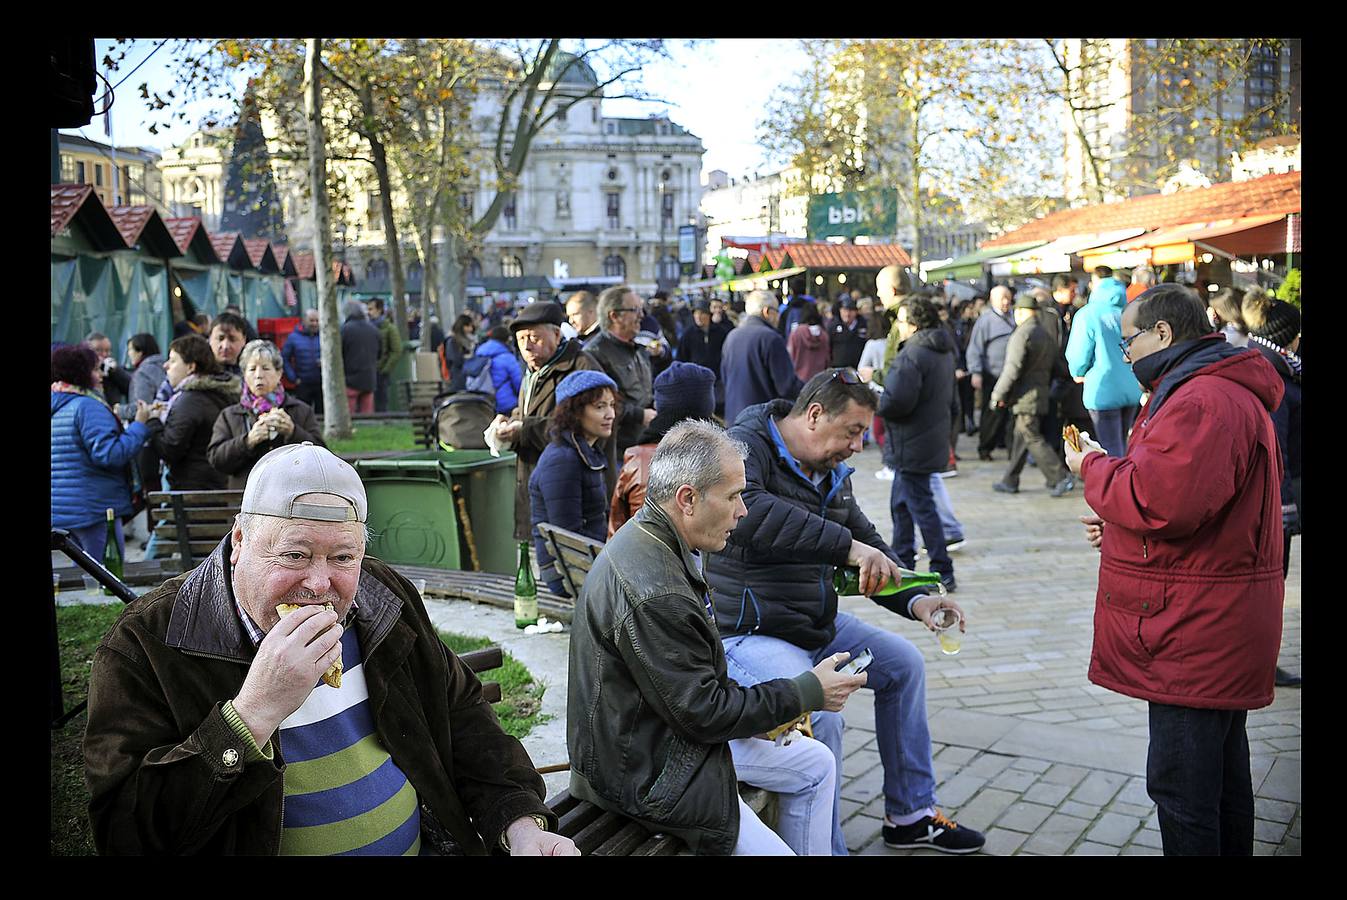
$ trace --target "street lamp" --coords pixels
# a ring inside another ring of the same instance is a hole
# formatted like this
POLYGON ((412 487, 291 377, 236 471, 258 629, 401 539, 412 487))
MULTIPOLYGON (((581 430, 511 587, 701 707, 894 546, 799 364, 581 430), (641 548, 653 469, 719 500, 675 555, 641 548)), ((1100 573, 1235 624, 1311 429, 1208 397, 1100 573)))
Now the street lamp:
POLYGON ((664 200, 666 185, 662 176, 657 184, 658 204, 658 211, 660 224, 659 235, 659 247, 657 255, 656 276, 656 291, 662 289, 662 280, 664 260, 665 229, 664 200))

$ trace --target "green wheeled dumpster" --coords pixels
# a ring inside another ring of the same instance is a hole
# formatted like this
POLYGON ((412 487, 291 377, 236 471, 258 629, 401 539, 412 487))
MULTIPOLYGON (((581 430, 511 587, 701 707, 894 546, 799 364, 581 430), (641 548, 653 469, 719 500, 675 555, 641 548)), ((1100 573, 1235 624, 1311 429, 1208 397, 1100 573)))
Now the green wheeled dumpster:
POLYGON ((373 535, 368 553, 388 563, 472 571, 474 552, 480 571, 511 575, 517 569, 516 545, 513 541, 515 454, 506 452, 495 458, 486 450, 436 451, 413 452, 385 459, 356 461, 356 468, 366 488, 369 509, 368 524, 373 535))

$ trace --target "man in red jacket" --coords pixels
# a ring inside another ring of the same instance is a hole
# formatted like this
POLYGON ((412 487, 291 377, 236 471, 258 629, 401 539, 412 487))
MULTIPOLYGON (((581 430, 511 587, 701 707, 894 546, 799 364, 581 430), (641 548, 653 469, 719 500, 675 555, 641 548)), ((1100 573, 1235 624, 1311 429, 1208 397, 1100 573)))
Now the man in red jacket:
POLYGON ((1232 347, 1210 329, 1200 302, 1183 287, 1162 283, 1129 304, 1122 316, 1122 345, 1139 383, 1152 395, 1133 430, 1125 457, 1110 457, 1091 441, 1079 453, 1066 446, 1068 468, 1085 477, 1085 499, 1096 515, 1082 517, 1090 543, 1101 551, 1089 680, 1114 691, 1149 701, 1148 793, 1156 803, 1165 855, 1252 855, 1254 812, 1246 722, 1247 711, 1270 705, 1282 623, 1281 461, 1270 413, 1279 405, 1284 389, 1274 369, 1257 353, 1232 347))

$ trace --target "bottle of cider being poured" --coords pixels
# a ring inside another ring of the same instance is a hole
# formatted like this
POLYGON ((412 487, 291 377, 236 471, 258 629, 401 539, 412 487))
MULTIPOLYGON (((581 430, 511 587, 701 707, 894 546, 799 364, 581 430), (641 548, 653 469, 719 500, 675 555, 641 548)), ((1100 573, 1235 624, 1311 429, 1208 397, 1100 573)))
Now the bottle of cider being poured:
MULTIPOLYGON (((872 599, 891 598, 915 588, 924 588, 923 592, 945 595, 946 591, 937 572, 922 573, 899 567, 899 579, 887 582, 883 588, 870 594, 872 599)), ((858 567, 847 566, 836 568, 833 580, 834 587, 839 596, 863 595, 860 586, 860 572, 858 567)))

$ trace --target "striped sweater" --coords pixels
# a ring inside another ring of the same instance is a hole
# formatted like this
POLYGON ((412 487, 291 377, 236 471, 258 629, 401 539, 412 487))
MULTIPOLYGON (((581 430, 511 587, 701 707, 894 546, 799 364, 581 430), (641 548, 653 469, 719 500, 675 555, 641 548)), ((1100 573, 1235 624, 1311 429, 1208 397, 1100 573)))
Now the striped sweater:
POLYGON ((379 741, 370 709, 356 629, 350 627, 342 636, 343 673, 340 690, 320 682, 302 706, 280 724, 279 741, 285 759, 283 825, 280 855, 417 855, 420 850, 420 816, 416 791, 379 741))

